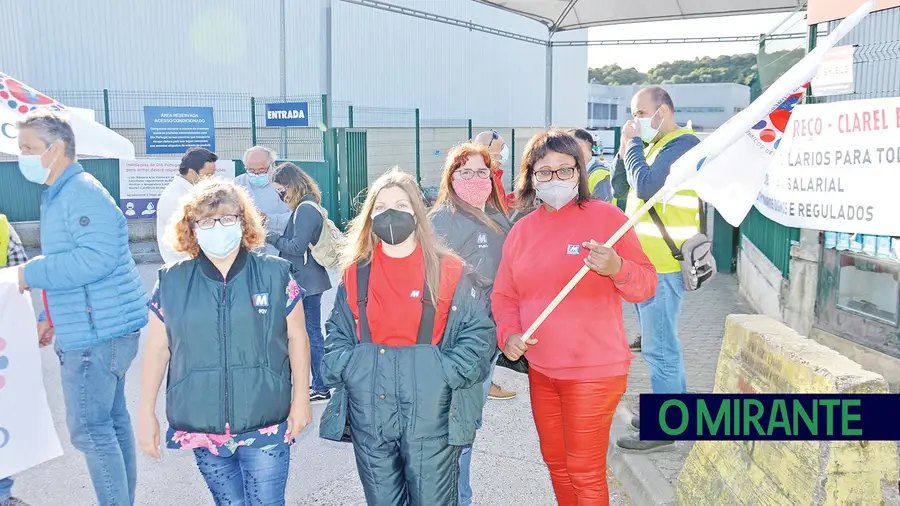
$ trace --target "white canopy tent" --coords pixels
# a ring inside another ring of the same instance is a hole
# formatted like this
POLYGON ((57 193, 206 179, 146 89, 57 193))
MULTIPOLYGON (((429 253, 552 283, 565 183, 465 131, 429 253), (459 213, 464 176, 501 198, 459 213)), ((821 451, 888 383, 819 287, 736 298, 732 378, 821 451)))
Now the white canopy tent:
POLYGON ((680 0, 630 0, 626 1, 598 0, 475 0, 476 2, 525 16, 540 22, 548 27, 550 38, 557 32, 607 25, 714 17, 789 12, 799 10, 805 6, 806 0, 680 0))
POLYGON ((552 95, 553 35, 560 32, 608 25, 632 23, 774 13, 787 13, 799 11, 805 7, 807 0, 634 0, 623 1, 603 0, 473 0, 476 2, 527 17, 543 24, 548 27, 546 72, 545 121, 548 127, 552 122, 552 95))

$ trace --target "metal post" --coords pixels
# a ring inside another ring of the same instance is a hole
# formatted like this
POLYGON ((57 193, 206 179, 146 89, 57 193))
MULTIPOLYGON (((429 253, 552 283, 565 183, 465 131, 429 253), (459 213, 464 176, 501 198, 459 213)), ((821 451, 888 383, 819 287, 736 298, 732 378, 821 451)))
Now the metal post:
POLYGON ((416 179, 418 184, 421 185, 421 153, 420 130, 420 112, 419 108, 415 108, 415 139, 416 173, 416 179))
POLYGON ((472 119, 468 119, 468 139, 471 140, 473 139, 473 124, 472 119))
MULTIPOLYGON (((323 143, 327 142, 327 137, 328 125, 330 120, 328 116, 328 112, 326 106, 328 100, 328 96, 324 93, 321 97, 322 119, 322 127, 323 143)), ((337 167, 334 168, 337 170, 337 167)))
MULTIPOLYGON (((279 57, 280 77, 280 87, 281 101, 285 103, 286 99, 286 9, 285 0, 280 0, 280 53, 279 57)), ((287 148, 287 128, 281 128, 281 143, 282 147, 281 152, 283 159, 290 159, 287 148)))
POLYGON ((515 128, 511 128, 510 159, 510 176, 511 188, 515 188, 515 178, 516 174, 515 157, 516 150, 515 143, 515 128))
POLYGON ((256 119, 256 112, 255 97, 250 97, 251 133, 251 144, 255 147, 257 144, 256 119))
POLYGON ((353 107, 354 106, 350 105, 348 107, 349 127, 350 128, 354 128, 354 120, 353 107))
POLYGON ((105 125, 108 129, 110 126, 110 106, 109 93, 108 89, 103 89, 104 116, 105 125))
MULTIPOLYGON (((818 24, 813 24, 808 26, 808 38, 807 53, 811 52, 815 48, 817 44, 818 32, 818 24)), ((807 87, 805 95, 805 102, 809 102, 812 97, 812 85, 807 87)))
POLYGON ((550 127, 552 124, 552 109, 553 87, 552 78, 553 80, 553 47, 549 38, 548 40, 546 50, 546 65, 545 76, 546 80, 545 99, 545 127, 550 127))
POLYGON ((333 120, 332 100, 334 96, 333 87, 332 33, 332 0, 323 0, 323 31, 324 43, 323 60, 324 95, 326 99, 323 105, 323 116, 330 121, 324 121, 326 128, 330 128, 333 120))

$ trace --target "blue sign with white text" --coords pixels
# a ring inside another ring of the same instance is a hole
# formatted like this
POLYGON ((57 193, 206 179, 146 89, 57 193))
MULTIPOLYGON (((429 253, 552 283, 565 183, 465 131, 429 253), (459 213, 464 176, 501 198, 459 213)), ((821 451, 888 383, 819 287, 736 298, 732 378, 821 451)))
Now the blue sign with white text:
POLYGON ((272 103, 266 104, 266 116, 265 127, 309 127, 309 117, 308 119, 309 106, 308 102, 294 102, 292 103, 272 103))
POLYGON ((215 152, 215 135, 213 107, 186 107, 144 106, 144 113, 146 144, 146 154, 182 154, 188 149, 194 147, 201 147, 215 152))

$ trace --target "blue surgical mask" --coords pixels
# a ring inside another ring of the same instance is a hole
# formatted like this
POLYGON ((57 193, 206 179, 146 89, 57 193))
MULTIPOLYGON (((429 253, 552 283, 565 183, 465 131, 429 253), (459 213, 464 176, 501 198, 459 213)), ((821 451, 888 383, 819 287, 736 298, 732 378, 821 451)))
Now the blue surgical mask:
POLYGON ((256 187, 261 188, 267 186, 269 183, 269 179, 268 174, 263 174, 259 175, 253 174, 249 174, 248 176, 250 184, 256 187))
POLYGON ((51 172, 49 168, 45 168, 42 163, 42 156, 50 150, 49 146, 42 155, 26 155, 20 154, 18 160, 19 169, 23 176, 29 181, 36 184, 45 184, 51 172))
POLYGON ((500 156, 500 165, 504 165, 509 162, 510 154, 509 146, 507 145, 503 145, 505 146, 501 149, 500 156))
POLYGON ((215 259, 221 259, 226 257, 233 252, 240 246, 242 238, 242 227, 238 224, 228 226, 224 226, 218 222, 210 229, 202 229, 195 227, 194 229, 199 246, 208 257, 215 259))

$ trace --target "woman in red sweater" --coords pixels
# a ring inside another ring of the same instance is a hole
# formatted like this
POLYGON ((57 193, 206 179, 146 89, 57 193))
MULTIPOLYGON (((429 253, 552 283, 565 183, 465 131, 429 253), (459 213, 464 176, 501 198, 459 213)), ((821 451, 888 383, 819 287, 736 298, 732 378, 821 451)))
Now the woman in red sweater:
POLYGON ((631 355, 624 331, 622 299, 632 303, 642 302, 655 295, 656 271, 644 253, 634 231, 630 230, 611 249, 601 245, 628 220, 616 206, 590 198, 585 171, 576 139, 561 131, 553 130, 534 136, 526 146, 516 191, 516 206, 521 209, 539 204, 538 209, 517 222, 507 238, 492 295, 492 306, 500 347, 511 361, 528 356, 532 408, 544 461, 548 467, 557 499, 560 506, 607 505, 606 459, 610 427, 617 404, 625 391, 631 355), (520 340, 523 333, 584 264, 592 270, 563 300, 527 342, 520 340))

